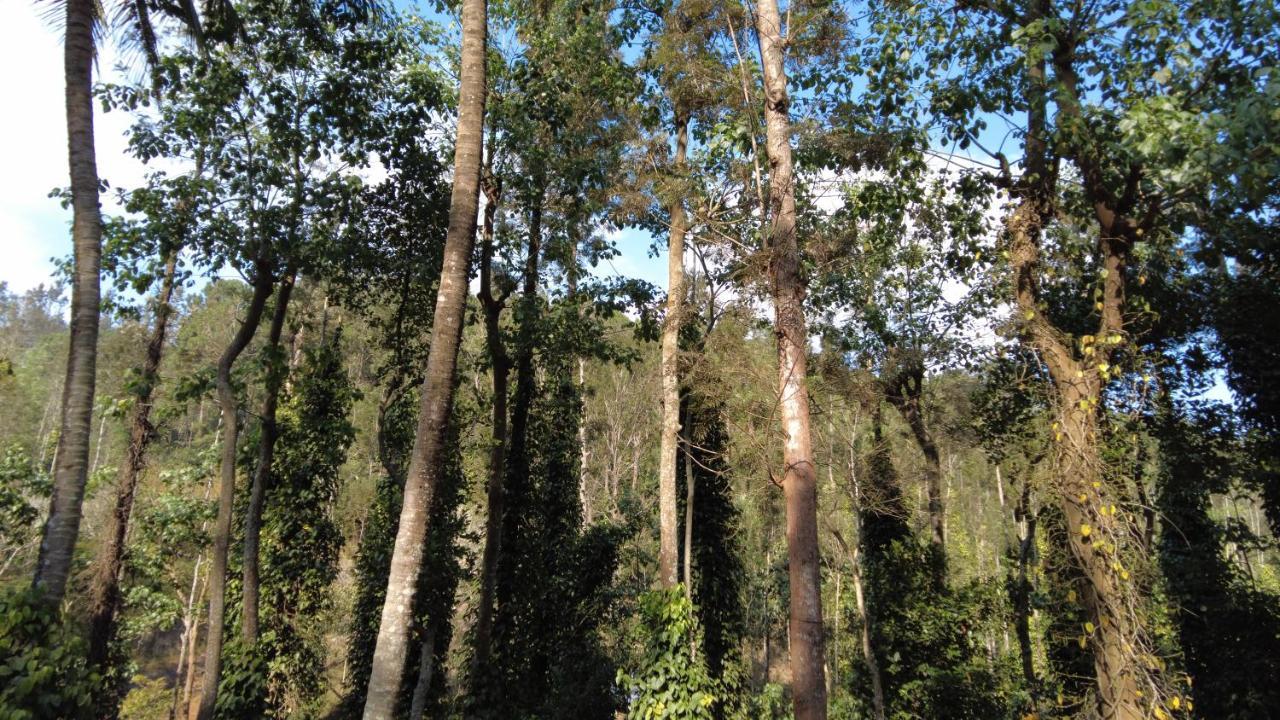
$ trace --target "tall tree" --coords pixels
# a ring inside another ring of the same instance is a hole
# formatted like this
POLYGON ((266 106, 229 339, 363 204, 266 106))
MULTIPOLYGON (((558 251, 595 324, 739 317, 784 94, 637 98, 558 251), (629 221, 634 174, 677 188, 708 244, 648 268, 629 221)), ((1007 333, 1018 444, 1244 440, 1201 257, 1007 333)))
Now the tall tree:
POLYGON ((364 710, 364 720, 389 720, 394 716, 406 659, 412 611, 420 573, 430 502, 442 469, 442 451, 453 398, 455 372, 466 303, 470 256, 476 232, 485 109, 487 8, 485 0, 464 0, 462 7, 462 40, 459 107, 455 145, 454 179, 444 257, 423 386, 420 413, 403 499, 403 503, 364 710))
POLYGON ((213 720, 223 659, 222 651, 226 610, 226 589, 228 554, 231 539, 240 418, 240 405, 232 379, 232 371, 237 360, 256 334, 275 282, 272 264, 268 258, 255 261, 252 298, 234 336, 218 360, 216 377, 218 402, 222 417, 223 432, 219 475, 218 508, 214 530, 212 554, 208 585, 209 591, 208 634, 205 647, 204 677, 199 708, 199 720, 213 720))
MULTIPOLYGON (((661 337, 662 418, 660 441, 659 500, 660 547, 659 552, 659 580, 662 587, 670 588, 678 582, 677 468, 681 423, 679 348, 680 331, 685 301, 684 265, 687 222, 683 196, 677 191, 667 200, 669 221, 667 307, 661 337)), ((687 172, 689 113, 678 100, 674 108, 673 130, 675 146, 672 172, 678 177, 687 172)), ((676 4, 671 11, 678 12, 676 4)))
POLYGON ((258 457, 252 480, 244 527, 241 626, 243 639, 251 647, 259 638, 259 547, 266 487, 271 474, 275 445, 278 437, 277 408, 286 368, 281 341, 296 274, 289 269, 279 281, 265 352, 266 368, 265 393, 260 417, 261 427, 258 457))
MULTIPOLYGON (((178 246, 170 245, 165 251, 161 282, 155 301, 153 323, 129 416, 129 442, 125 462, 119 467, 115 506, 108 522, 106 538, 99 548, 89 599, 90 624, 88 659, 107 677, 106 665, 111 658, 111 645, 115 637, 116 619, 120 604, 120 578, 124 563, 125 545, 139 477, 144 466, 148 447, 155 434, 155 429, 150 421, 153 407, 153 395, 159 379, 159 369, 173 308, 170 303, 178 277, 178 246)), ((98 701, 104 716, 114 716, 119 693, 109 691, 98 701)))
POLYGON ((64 54, 65 103, 72 205, 73 275, 69 349, 63 393, 57 456, 53 474, 53 491, 33 582, 51 605, 60 605, 65 592, 79 530, 88 468, 91 425, 95 389, 100 296, 101 220, 93 119, 92 74, 95 55, 94 33, 98 6, 93 0, 66 0, 64 54))
POLYGON ((788 560, 790 583, 790 613, 789 632, 794 705, 796 720, 824 720, 827 714, 824 637, 817 521, 817 480, 810 434, 809 395, 806 376, 808 341, 804 305, 806 285, 802 272, 796 229, 796 209, 783 24, 776 0, 757 0, 756 25, 763 75, 767 152, 769 164, 768 229, 765 235, 771 295, 774 303, 778 366, 778 399, 783 431, 784 490, 786 498, 788 560))

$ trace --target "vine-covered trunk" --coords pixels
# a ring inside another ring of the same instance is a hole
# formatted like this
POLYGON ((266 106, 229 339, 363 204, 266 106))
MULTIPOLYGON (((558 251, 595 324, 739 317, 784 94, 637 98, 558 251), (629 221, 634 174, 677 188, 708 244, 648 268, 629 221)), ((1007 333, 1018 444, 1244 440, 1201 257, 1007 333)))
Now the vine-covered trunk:
POLYGON ((199 720, 213 720, 221 671, 225 613, 226 580, 234 501, 237 446, 239 430, 238 415, 239 406, 231 376, 234 363, 255 335, 274 284, 274 279, 269 262, 259 260, 255 266, 254 291, 248 308, 233 339, 219 359, 217 370, 217 392, 225 431, 221 453, 218 507, 213 540, 213 549, 208 583, 209 593, 209 615, 199 720))
POLYGON ((809 401, 806 372, 808 338, 803 305, 805 291, 796 236, 796 215, 782 24, 776 0, 757 0, 757 28, 764 79, 767 152, 770 166, 768 253, 777 342, 779 405, 783 431, 784 489, 786 501, 790 607, 789 638, 795 720, 825 720, 827 714, 824 664, 825 660, 817 522, 817 484, 810 432, 809 401))
POLYGON ((506 453, 508 442, 507 411, 508 382, 511 364, 501 333, 500 321, 505 299, 494 298, 492 286, 492 269, 494 226, 498 196, 497 190, 486 187, 487 204, 485 209, 479 295, 484 314, 486 342, 492 372, 492 422, 485 534, 480 573, 481 583, 474 632, 472 682, 479 682, 479 676, 488 666, 491 651, 493 608, 505 510, 505 491, 506 453))
POLYGON ((943 475, 939 450, 924 418, 923 403, 923 367, 917 364, 900 372, 887 389, 886 396, 906 422, 925 460, 924 469, 927 493, 927 507, 930 526, 930 540, 936 550, 934 561, 934 578, 941 588, 946 582, 945 529, 945 511, 943 495, 943 475))
MULTIPOLYGON (((662 413, 660 443, 659 500, 660 541, 659 546, 659 579, 662 587, 671 588, 678 582, 678 565, 679 551, 677 509, 677 455, 679 448, 680 414, 679 339, 684 300, 684 247, 687 222, 682 196, 677 192, 672 194, 669 207, 670 228, 668 250, 668 287, 666 316, 662 331, 661 348, 661 397, 662 413)), ((682 175, 687 159, 688 117, 677 107, 675 121, 675 172, 682 175)))
MULTIPOLYGON (((153 325, 146 348, 138 392, 129 416, 129 442, 125 459, 118 472, 115 504, 98 553, 89 598, 90 621, 88 659, 91 664, 105 671, 116 629, 116 615, 121 604, 120 583, 124 560, 125 543, 134 502, 138 479, 144 466, 147 448, 154 435, 154 429, 149 421, 152 408, 152 396, 156 384, 171 312, 170 302, 174 286, 177 264, 177 248, 171 248, 166 255, 164 273, 157 297, 153 325)), ((119 696, 114 688, 107 688, 97 702, 100 717, 115 717, 118 711, 119 696)))
POLYGON ((486 89, 485 51, 487 27, 486 0, 464 0, 462 4, 462 37, 459 109, 455 147, 454 177, 445 247, 415 440, 406 483, 363 715, 366 720, 390 720, 394 716, 406 662, 414 604, 422 562, 432 497, 443 470, 445 436, 453 401, 454 379, 466 305, 469 263, 476 232, 486 89))
POLYGON ((70 338, 53 475, 53 488, 33 582, 50 605, 59 606, 65 593, 81 519, 87 472, 95 382, 100 297, 101 221, 93 126, 92 71, 95 56, 93 35, 97 4, 92 0, 67 0, 64 49, 65 104, 72 206, 73 276, 70 318, 70 338))
POLYGON ((242 637, 249 646, 257 642, 259 635, 259 600, 260 592, 259 569, 259 547, 266 485, 270 477, 276 441, 278 437, 277 409, 280 392, 287 369, 283 359, 281 340, 295 278, 293 272, 289 270, 281 280, 269 330, 267 348, 267 377, 260 419, 261 429, 257 461, 251 487, 244 528, 243 559, 242 637))
MULTIPOLYGON (((1034 196, 1021 201, 1006 223, 1015 283, 1015 298, 1030 340, 1050 370, 1053 379, 1055 413, 1054 438, 1056 449, 1053 490, 1065 522, 1070 554, 1083 581, 1082 601, 1091 625, 1081 630, 1093 650, 1100 715, 1105 720, 1135 720, 1146 717, 1139 684, 1145 631, 1122 552, 1126 530, 1104 479, 1099 448, 1098 406, 1102 383, 1096 363, 1104 362, 1097 356, 1089 364, 1076 360, 1060 333, 1044 318, 1035 301, 1034 269, 1038 255, 1036 243, 1044 215, 1034 196)), ((1146 689, 1149 698, 1155 693, 1153 688, 1146 689)))
MULTIPOLYGON (((1092 644, 1100 713, 1103 720, 1139 720, 1148 716, 1139 682, 1141 621, 1136 615, 1142 611, 1131 602, 1133 595, 1121 591, 1121 583, 1129 579, 1114 542, 1125 532, 1122 519, 1108 510, 1102 490, 1101 459, 1095 440, 1098 431, 1096 415, 1065 404, 1058 415, 1064 442, 1058 460, 1059 499, 1066 523, 1066 531, 1073 559, 1086 580, 1082 600, 1093 627, 1082 631, 1092 644)), ((1069 402, 1075 397, 1069 390, 1061 400, 1069 402)), ((1153 696, 1153 688, 1145 688, 1147 696, 1153 696)))

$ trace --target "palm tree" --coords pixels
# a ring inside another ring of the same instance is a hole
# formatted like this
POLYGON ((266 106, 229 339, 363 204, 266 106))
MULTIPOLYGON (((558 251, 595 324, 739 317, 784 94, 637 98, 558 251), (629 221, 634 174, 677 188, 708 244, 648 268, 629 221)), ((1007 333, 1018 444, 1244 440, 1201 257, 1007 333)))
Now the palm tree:
POLYGON ((95 0, 66 0, 64 57, 65 101, 73 216, 72 234, 74 258, 69 353, 62 402, 59 441, 48 520, 44 529, 33 585, 51 605, 58 606, 64 595, 80 523, 87 473, 95 379, 100 293, 101 222, 98 177, 93 133, 92 70, 95 52, 94 29, 97 20, 95 0))
MULTIPOLYGON (((92 79, 97 30, 103 25, 102 6, 95 0, 66 0, 51 5, 45 15, 56 21, 61 18, 65 31, 64 46, 65 103, 72 211, 73 273, 69 352, 63 394, 59 436, 49 513, 42 539, 33 585, 51 605, 59 605, 64 595, 79 530, 87 473, 96 372, 96 353, 99 322, 101 246, 102 228, 93 123, 92 79)), ((181 5, 150 6, 147 0, 123 0, 113 8, 109 25, 117 30, 123 47, 140 51, 150 69, 158 63, 158 36, 151 17, 154 10, 178 19, 192 37, 201 38, 199 18, 192 0, 182 0, 181 5)), ((214 0, 206 9, 228 25, 230 4, 224 0, 214 0)))
POLYGON ((401 513, 363 714, 364 720, 390 720, 394 715, 404 672, 414 602, 427 534, 428 509, 441 471, 446 429, 452 406, 454 377, 468 291, 469 260, 476 235, 486 89, 485 51, 487 30, 487 0, 463 0, 461 67, 454 175, 448 227, 417 430, 404 490, 401 513))

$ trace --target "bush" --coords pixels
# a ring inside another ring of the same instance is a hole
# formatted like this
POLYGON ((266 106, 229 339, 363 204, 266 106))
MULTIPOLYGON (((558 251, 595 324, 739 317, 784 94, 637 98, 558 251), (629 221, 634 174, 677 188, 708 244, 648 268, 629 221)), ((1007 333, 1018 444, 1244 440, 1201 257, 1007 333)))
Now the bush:
POLYGON ((24 589, 0 594, 0 720, 70 720, 87 716, 92 707, 92 696, 98 678, 89 670, 81 640, 64 622, 56 608, 51 608, 35 590, 24 589))
POLYGON ((644 649, 639 666, 634 672, 618 671, 618 683, 627 689, 630 702, 629 717, 639 720, 677 719, 682 720, 711 719, 717 691, 700 652, 696 660, 691 653, 691 643, 701 646, 700 633, 696 623, 693 605, 685 596, 681 585, 668 590, 645 593, 640 600, 641 625, 638 632, 637 645, 644 649))

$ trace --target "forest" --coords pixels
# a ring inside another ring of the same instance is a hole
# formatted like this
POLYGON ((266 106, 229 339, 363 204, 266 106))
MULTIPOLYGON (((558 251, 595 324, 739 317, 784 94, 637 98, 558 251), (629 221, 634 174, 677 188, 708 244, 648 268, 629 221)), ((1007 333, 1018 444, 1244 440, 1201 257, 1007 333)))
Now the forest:
POLYGON ((69 224, 72 252, 29 288, 0 290, 0 720, 404 719, 633 720, 1263 720, 1280 717, 1280 12, 1271 0, 442 0, 430 6, 377 0, 43 0, 28 7, 60 39, 65 85, 68 184, 49 195, 69 224), (120 188, 99 174, 94 118, 128 118, 127 155, 147 168, 143 183, 120 188), (98 59, 108 47, 122 60, 111 73, 98 59))

